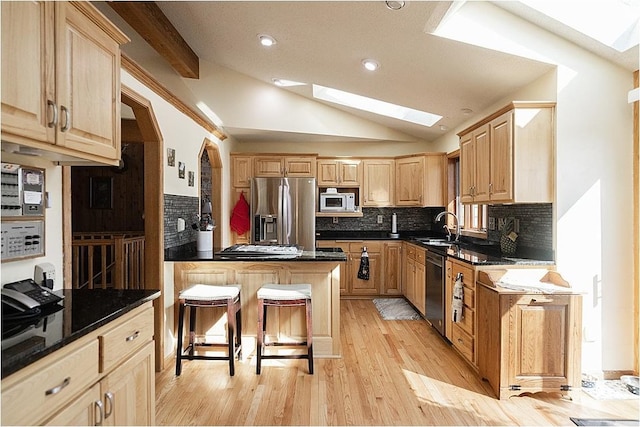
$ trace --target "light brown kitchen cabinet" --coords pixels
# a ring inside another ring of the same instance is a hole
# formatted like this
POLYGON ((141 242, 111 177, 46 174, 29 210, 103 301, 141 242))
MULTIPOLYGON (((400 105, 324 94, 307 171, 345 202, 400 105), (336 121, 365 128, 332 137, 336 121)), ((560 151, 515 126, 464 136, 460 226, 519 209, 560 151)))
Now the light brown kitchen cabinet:
POLYGON ((354 241, 338 240, 336 241, 322 240, 317 242, 318 247, 340 247, 347 256, 346 267, 346 273, 342 278, 341 289, 340 296, 376 296, 381 294, 381 286, 383 275, 383 241, 377 241, 362 240, 354 241), (358 274, 363 246, 367 248, 367 252, 369 256, 369 280, 359 279, 358 274))
MULTIPOLYGON (((482 308, 478 313, 478 366, 480 375, 488 381, 499 399, 528 392, 554 392, 569 394, 581 387, 581 317, 582 297, 567 287, 567 292, 556 292, 552 294, 530 293, 522 291, 514 291, 494 287, 503 271, 491 275, 484 271, 478 274, 478 306, 482 308)), ((554 283, 565 283, 556 272, 548 272, 554 283)))
POLYGON ((2 2, 2 141, 49 152, 57 160, 80 159, 116 165, 120 158, 120 45, 130 40, 88 2, 2 2))
POLYGON ((396 170, 395 179, 395 206, 414 206, 418 207, 437 206, 445 206, 446 184, 446 155, 443 153, 429 153, 421 155, 396 158, 395 163, 396 170))
POLYGON ((419 312, 422 316, 426 316, 426 268, 425 259, 426 253, 425 249, 416 245, 405 243, 404 248, 403 260, 404 268, 404 283, 403 287, 404 291, 404 295, 407 299, 419 312))
POLYGON ((391 159, 363 159, 363 196, 362 205, 365 207, 382 207, 394 205, 395 179, 395 160, 391 159))
POLYGON ((253 168, 255 177, 314 177, 316 173, 316 155, 302 156, 258 156, 254 157, 254 163, 253 168))
POLYGON ((356 159, 329 159, 323 158, 317 160, 317 185, 320 187, 360 187, 361 177, 361 161, 356 159))
MULTIPOLYGON (((234 209, 239 200, 242 193, 243 193, 247 203, 251 204, 251 192, 250 188, 238 187, 233 187, 231 193, 231 201, 230 205, 232 210, 234 209)), ((245 233, 239 234, 234 231, 230 229, 231 243, 234 244, 247 244, 251 243, 251 229, 247 230, 245 233)))
POLYGON ((460 145, 461 202, 466 203, 551 203, 553 199, 554 177, 554 127, 555 103, 547 102, 514 102, 509 105, 459 133, 460 145))
POLYGON ((383 248, 382 258, 383 262, 382 285, 381 295, 403 295, 402 284, 402 279, 401 275, 402 269, 402 242, 392 242, 384 241, 383 248))
POLYGON ((232 159, 231 166, 232 186, 235 188, 250 188, 251 183, 251 179, 253 176, 253 158, 250 156, 237 155, 232 155, 231 158, 232 159))
POLYGON ((2 380, 2 425, 93 425, 99 421, 104 425, 155 425, 155 385, 153 328, 154 320, 152 303, 148 302, 72 343, 65 346, 2 380))
POLYGON ((446 280, 447 280, 445 292, 446 297, 445 304, 445 335, 451 342, 453 346, 471 365, 475 366, 477 358, 476 349, 476 321, 475 280, 476 271, 472 266, 456 259, 449 257, 446 263, 446 280), (452 315, 451 306, 453 293, 453 289, 458 274, 462 274, 463 294, 463 307, 461 320, 458 322, 452 322, 452 315))

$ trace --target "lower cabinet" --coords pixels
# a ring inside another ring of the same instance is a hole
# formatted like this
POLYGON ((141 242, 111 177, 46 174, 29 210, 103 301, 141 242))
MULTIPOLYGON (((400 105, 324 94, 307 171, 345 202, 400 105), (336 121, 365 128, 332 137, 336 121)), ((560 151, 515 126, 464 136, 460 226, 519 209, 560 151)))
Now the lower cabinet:
POLYGON ((480 272, 478 286, 478 305, 483 308, 478 314, 478 362, 479 374, 488 381, 499 399, 528 392, 551 392, 568 393, 581 386, 581 317, 582 297, 568 290, 567 294, 546 294, 511 291, 505 292, 499 291, 483 278, 487 276, 480 272))
POLYGON ((446 336, 451 342, 454 348, 470 363, 474 366, 477 364, 476 355, 476 324, 475 277, 476 271, 472 266, 456 259, 448 258, 446 265, 446 275, 445 326, 446 336), (453 322, 452 317, 451 306, 453 290, 458 274, 461 274, 463 287, 463 307, 461 320, 457 322, 453 322))
POLYGON ((2 425, 155 425, 155 375, 154 371, 153 308, 151 301, 141 306, 73 343, 68 345, 2 380, 2 425), (107 354, 111 356, 112 364, 106 369, 102 369, 101 363, 107 354), (104 336, 121 338, 115 341, 105 340, 104 336))
POLYGON ((422 316, 426 316, 426 276, 425 249, 405 242, 405 250, 403 255, 404 275, 404 295, 411 304, 419 311, 422 316))

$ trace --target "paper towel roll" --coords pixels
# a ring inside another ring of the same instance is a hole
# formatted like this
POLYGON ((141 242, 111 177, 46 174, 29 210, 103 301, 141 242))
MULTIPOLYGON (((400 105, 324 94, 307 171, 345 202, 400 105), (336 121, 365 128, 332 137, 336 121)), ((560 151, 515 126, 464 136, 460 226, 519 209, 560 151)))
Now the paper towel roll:
POLYGON ((397 234, 397 217, 396 213, 394 213, 392 214, 392 218, 391 233, 395 234, 396 232, 397 234))

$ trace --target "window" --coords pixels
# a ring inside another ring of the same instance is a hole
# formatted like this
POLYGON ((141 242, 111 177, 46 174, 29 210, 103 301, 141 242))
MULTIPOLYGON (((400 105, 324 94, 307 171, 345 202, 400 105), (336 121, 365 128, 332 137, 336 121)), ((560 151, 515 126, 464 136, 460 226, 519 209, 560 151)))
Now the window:
MULTIPOLYGON (((486 205, 472 204, 462 204, 460 201, 460 154, 458 150, 449 154, 448 175, 448 198, 449 202, 447 208, 451 212, 455 213, 459 220, 461 229, 460 234, 462 235, 486 239, 487 235, 487 226, 488 218, 486 205)), ((455 224, 447 224, 451 227, 455 224)))

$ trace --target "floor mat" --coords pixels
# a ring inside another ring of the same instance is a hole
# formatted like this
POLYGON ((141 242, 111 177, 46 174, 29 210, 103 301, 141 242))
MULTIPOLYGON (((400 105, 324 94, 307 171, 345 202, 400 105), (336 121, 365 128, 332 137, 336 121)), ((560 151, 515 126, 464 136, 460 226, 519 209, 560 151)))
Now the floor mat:
POLYGON ((591 388, 583 387, 582 390, 594 399, 601 400, 614 400, 633 399, 637 399, 640 397, 630 392, 620 380, 603 380, 599 381, 596 381, 595 386, 591 388))
POLYGON ((576 418, 570 417, 571 421, 578 426, 639 426, 639 420, 627 420, 605 419, 576 418))
POLYGON ((373 302, 381 316, 385 320, 417 320, 421 319, 420 314, 415 311, 403 298, 379 298, 373 300, 373 302))

